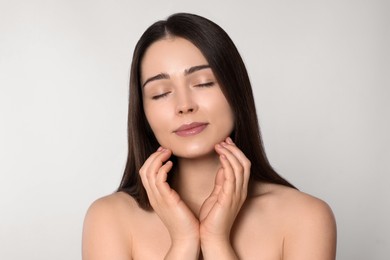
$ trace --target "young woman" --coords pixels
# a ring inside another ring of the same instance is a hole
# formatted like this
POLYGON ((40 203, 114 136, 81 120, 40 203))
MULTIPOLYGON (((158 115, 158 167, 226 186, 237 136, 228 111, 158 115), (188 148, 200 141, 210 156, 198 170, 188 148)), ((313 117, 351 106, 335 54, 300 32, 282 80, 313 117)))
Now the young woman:
POLYGON ((274 171, 268 162, 262 146, 253 96, 247 72, 240 56, 229 36, 217 25, 205 18, 190 14, 174 14, 165 21, 157 22, 147 29, 140 39, 135 49, 131 69, 128 132, 129 151, 127 163, 121 184, 117 192, 94 202, 87 212, 83 234, 83 260, 110 259, 251 259, 326 260, 335 259, 336 241, 335 220, 329 207, 322 201, 299 191, 274 171))

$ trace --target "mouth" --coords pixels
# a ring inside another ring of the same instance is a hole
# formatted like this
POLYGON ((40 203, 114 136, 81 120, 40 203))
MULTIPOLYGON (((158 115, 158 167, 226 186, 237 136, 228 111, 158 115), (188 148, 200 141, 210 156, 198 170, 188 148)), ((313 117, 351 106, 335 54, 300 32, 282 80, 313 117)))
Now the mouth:
POLYGON ((192 136, 198 134, 204 130, 207 127, 208 123, 196 122, 195 122, 188 124, 184 124, 174 131, 174 133, 180 136, 184 137, 188 136, 192 136))

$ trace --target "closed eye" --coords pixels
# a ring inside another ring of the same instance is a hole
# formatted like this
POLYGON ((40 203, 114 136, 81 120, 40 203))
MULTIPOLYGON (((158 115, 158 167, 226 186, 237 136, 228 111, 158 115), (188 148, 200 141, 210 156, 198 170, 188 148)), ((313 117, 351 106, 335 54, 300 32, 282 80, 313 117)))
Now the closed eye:
POLYGON ((155 100, 165 97, 172 92, 168 92, 158 95, 152 97, 153 100, 155 100))
POLYGON ((203 83, 195 85, 195 87, 210 87, 214 86, 215 83, 213 82, 205 82, 207 83, 203 83))

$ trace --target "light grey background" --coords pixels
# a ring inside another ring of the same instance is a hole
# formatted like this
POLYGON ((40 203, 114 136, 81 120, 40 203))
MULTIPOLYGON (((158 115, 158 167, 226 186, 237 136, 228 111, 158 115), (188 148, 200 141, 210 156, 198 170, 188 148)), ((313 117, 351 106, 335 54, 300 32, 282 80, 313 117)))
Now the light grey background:
POLYGON ((383 260, 390 259, 390 197, 389 136, 390 132, 389 1, 286 1, 179 1, 38 1, 12 1, 0 0, 0 259, 80 259, 82 224, 85 212, 92 201, 115 190, 118 185, 124 168, 126 156, 126 130, 129 70, 133 48, 141 33, 153 22, 179 11, 193 12, 210 18, 223 27, 233 39, 246 62, 252 81, 266 149, 271 162, 278 171, 303 191, 321 198, 330 204, 337 218, 338 230, 338 259, 364 260, 371 259, 383 260))

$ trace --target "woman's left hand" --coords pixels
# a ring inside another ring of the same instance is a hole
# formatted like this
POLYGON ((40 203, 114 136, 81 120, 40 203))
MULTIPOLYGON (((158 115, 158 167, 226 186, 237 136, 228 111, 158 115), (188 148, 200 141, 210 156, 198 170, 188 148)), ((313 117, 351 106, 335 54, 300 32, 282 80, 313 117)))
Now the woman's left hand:
POLYGON ((215 186, 210 196, 206 199, 201 208, 199 217, 200 223, 200 238, 203 253, 205 257, 205 251, 209 246, 215 250, 215 245, 221 246, 228 245, 232 251, 230 241, 230 231, 237 216, 246 198, 247 194, 251 163, 243 153, 232 141, 229 137, 224 142, 217 144, 215 148, 220 157, 221 167, 218 171, 215 180, 215 186))

